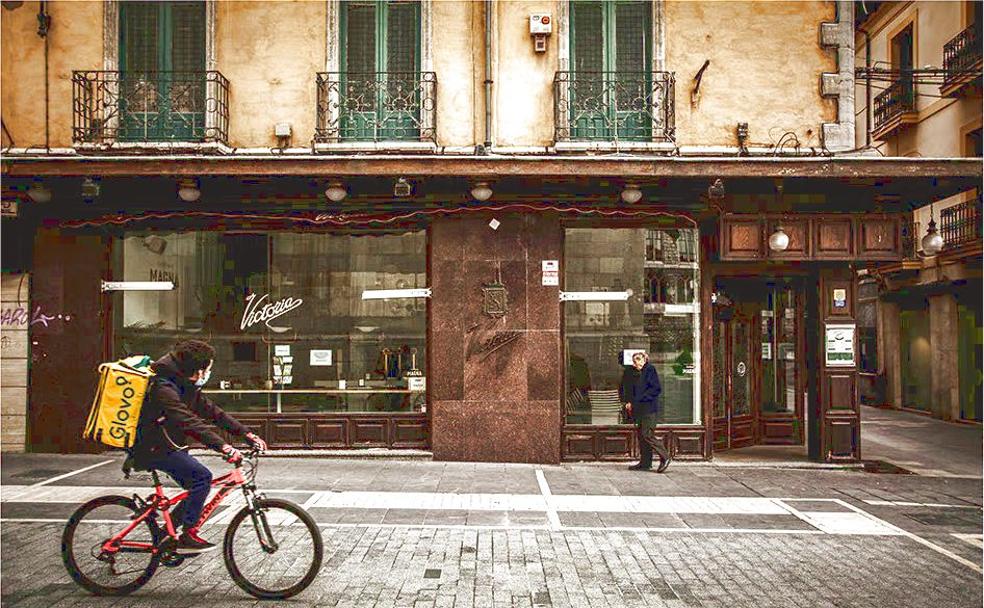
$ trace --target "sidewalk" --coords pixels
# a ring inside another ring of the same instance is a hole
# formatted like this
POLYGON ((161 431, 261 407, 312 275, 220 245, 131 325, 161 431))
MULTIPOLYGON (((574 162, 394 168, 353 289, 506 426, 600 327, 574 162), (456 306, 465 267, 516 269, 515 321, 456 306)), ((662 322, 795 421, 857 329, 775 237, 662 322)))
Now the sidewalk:
POLYGON ((862 406, 861 411, 862 418, 861 443, 862 458, 866 460, 882 460, 920 475, 963 476, 981 477, 984 454, 982 426, 947 422, 916 414, 902 411, 862 406))

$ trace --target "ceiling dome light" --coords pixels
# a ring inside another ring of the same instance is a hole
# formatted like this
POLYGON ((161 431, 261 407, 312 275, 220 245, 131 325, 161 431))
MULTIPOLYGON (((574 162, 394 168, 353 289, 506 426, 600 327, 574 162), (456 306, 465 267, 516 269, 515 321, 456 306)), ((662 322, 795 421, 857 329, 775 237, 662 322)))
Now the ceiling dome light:
POLYGON ((489 200, 493 194, 493 191, 487 182, 478 182, 471 190, 471 194, 474 199, 483 202, 489 200))
POLYGON ((329 183, 329 184, 325 191, 325 195, 331 202, 339 202, 345 199, 348 193, 342 183, 337 181, 329 183))
POLYGON ((622 200, 626 203, 630 204, 634 204, 640 201, 643 195, 637 184, 633 183, 626 183, 626 184, 620 195, 622 200))
POLYGON ((931 218, 927 228, 927 234, 921 239, 922 250, 924 255, 930 257, 937 255, 943 249, 944 243, 942 236, 938 233, 935 221, 931 218))
POLYGON ((46 203, 50 201, 52 197, 52 193, 42 182, 34 182, 28 190, 27 193, 31 200, 37 203, 46 203))
POLYGON ((777 224, 774 232, 770 236, 768 240, 769 248, 774 252, 783 252, 789 247, 790 238, 787 233, 785 233, 781 225, 777 224))
POLYGON ((198 201, 201 195, 200 190, 195 179, 186 179, 179 182, 178 195, 183 201, 191 203, 198 201))

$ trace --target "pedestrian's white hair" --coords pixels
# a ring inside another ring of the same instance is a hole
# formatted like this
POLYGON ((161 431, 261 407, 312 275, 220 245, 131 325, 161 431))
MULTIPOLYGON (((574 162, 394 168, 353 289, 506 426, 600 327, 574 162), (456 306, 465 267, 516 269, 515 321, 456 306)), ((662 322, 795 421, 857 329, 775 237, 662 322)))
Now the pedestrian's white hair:
POLYGON ((637 352, 632 355, 632 359, 634 360, 637 358, 641 358, 646 362, 650 361, 649 360, 648 352, 644 351, 641 351, 637 352))

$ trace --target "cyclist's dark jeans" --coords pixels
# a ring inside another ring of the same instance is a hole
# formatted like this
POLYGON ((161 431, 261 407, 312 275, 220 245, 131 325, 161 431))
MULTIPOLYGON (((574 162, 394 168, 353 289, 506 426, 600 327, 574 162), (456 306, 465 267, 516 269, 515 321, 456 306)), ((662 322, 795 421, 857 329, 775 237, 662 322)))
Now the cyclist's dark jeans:
POLYGON ((189 491, 189 495, 184 501, 184 514, 181 522, 186 529, 194 526, 198 521, 208 494, 213 476, 210 470, 187 453, 187 451, 173 451, 165 457, 154 460, 147 464, 147 468, 152 468, 166 473, 176 481, 183 488, 189 491))

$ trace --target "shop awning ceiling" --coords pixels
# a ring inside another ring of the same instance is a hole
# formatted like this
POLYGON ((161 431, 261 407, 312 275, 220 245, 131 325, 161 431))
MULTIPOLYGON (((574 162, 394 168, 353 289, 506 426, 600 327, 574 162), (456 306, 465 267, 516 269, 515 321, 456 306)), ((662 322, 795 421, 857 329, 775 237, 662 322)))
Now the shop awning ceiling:
POLYGON ((721 178, 726 194, 740 198, 771 197, 780 178, 790 211, 845 211, 871 209, 875 204, 886 210, 916 208, 981 185, 982 159, 887 158, 875 157, 762 157, 755 158, 685 157, 572 157, 550 156, 510 157, 486 156, 306 156, 284 157, 228 155, 224 156, 72 156, 4 157, 1 168, 7 185, 15 187, 35 178, 45 178, 57 190, 73 191, 82 177, 102 178, 103 200, 135 194, 149 206, 157 206, 153 199, 173 200, 174 178, 198 177, 203 193, 201 204, 227 205, 243 200, 322 204, 327 180, 342 180, 351 193, 346 204, 383 202, 405 204, 469 202, 470 183, 481 179, 491 182, 497 200, 533 201, 554 200, 593 203, 615 200, 626 181, 637 182, 644 193, 643 203, 663 203, 674 206, 697 206, 711 183, 721 178), (403 175, 415 185, 412 199, 393 199, 393 180, 403 175), (151 184, 160 179, 159 188, 151 184))

